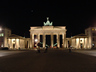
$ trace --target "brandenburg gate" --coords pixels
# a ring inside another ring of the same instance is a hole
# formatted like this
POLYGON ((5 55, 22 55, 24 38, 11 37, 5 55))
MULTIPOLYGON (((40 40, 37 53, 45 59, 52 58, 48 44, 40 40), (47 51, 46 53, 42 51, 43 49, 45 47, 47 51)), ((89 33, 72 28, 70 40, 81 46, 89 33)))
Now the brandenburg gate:
POLYGON ((35 39, 34 41, 34 35, 36 35, 39 43, 40 41, 40 35, 44 36, 43 37, 43 48, 45 48, 46 40, 46 35, 51 35, 51 47, 53 48, 54 35, 56 35, 57 43, 57 47, 60 48, 60 35, 62 35, 62 46, 63 48, 66 47, 66 33, 67 29, 66 31, 66 26, 52 26, 53 22, 50 22, 48 16, 47 18, 47 22, 45 23, 44 21, 44 26, 42 26, 30 27, 30 31, 29 29, 30 33, 30 48, 34 48, 34 43, 35 39))

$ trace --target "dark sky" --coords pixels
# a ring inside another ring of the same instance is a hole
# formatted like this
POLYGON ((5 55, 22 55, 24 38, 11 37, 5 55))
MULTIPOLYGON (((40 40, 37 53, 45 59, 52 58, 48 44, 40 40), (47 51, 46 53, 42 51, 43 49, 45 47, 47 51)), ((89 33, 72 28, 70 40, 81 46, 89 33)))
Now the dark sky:
POLYGON ((26 37, 29 37, 29 32, 30 26, 43 26, 43 22, 46 21, 46 17, 49 17, 49 20, 52 21, 53 21, 53 25, 56 26, 66 26, 67 30, 67 37, 70 37, 72 35, 76 35, 82 33, 84 33, 84 29, 90 26, 95 26, 96 22, 95 24, 96 17, 95 19, 96 15, 96 4, 95 0, 89 0, 91 1, 86 0, 80 1, 82 0, 78 1, 80 0, 75 1, 71 0, 64 0, 62 1, 58 0, 52 1, 54 0, 49 1, 51 0, 29 0, 31 1, 25 0, 27 1, 21 0, 1 0, 0 3, 0 25, 3 26, 7 27, 11 29, 13 34, 15 34, 19 35, 24 36, 24 32, 26 37))

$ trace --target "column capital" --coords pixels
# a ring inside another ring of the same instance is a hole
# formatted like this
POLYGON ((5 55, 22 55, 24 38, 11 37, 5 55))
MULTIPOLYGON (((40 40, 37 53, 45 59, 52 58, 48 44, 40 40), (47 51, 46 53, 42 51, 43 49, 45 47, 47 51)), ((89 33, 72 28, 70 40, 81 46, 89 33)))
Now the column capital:
POLYGON ((40 33, 36 34, 39 35, 40 35, 40 33))
POLYGON ((34 38, 34 34, 32 34, 32 40, 34 38))
POLYGON ((62 35, 64 34, 66 33, 62 33, 62 35))
POLYGON ((46 33, 43 33, 43 35, 46 35, 46 33))
POLYGON ((39 43, 40 41, 40 35, 39 33, 37 37, 38 41, 39 43))
POLYGON ((62 34, 62 36, 63 48, 64 48, 65 41, 64 36, 66 35, 62 34))
POLYGON ((50 34, 53 35, 53 33, 50 34))
POLYGON ((60 46, 60 36, 58 32, 57 37, 57 45, 59 49, 60 46))
POLYGON ((58 32, 56 35, 60 35, 58 32))

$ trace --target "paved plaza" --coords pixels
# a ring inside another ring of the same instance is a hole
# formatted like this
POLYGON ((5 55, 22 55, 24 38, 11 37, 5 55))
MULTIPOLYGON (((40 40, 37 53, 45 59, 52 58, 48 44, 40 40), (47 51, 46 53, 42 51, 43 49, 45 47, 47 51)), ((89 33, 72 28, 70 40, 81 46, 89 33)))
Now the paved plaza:
POLYGON ((17 54, 22 52, 24 51, 9 51, 5 50, 7 51, 1 50, 0 53, 0 58, 6 56, 17 54))
POLYGON ((68 50, 64 50, 60 49, 62 50, 57 49, 51 50, 53 49, 49 49, 47 53, 44 53, 44 50, 41 50, 41 53, 37 53, 37 51, 36 50, 24 51, 0 51, 0 55, 4 54, 3 55, 5 56, 0 56, 0 72, 96 72, 96 50, 72 50, 72 53, 69 53, 68 50))

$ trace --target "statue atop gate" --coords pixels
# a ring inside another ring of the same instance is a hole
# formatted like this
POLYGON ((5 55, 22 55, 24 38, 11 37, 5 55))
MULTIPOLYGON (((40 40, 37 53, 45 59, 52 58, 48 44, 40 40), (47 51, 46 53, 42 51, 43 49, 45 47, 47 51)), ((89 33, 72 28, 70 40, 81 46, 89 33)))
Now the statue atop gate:
POLYGON ((51 22, 49 21, 49 17, 47 17, 47 22, 45 23, 44 21, 44 26, 52 26, 53 22, 51 22))

